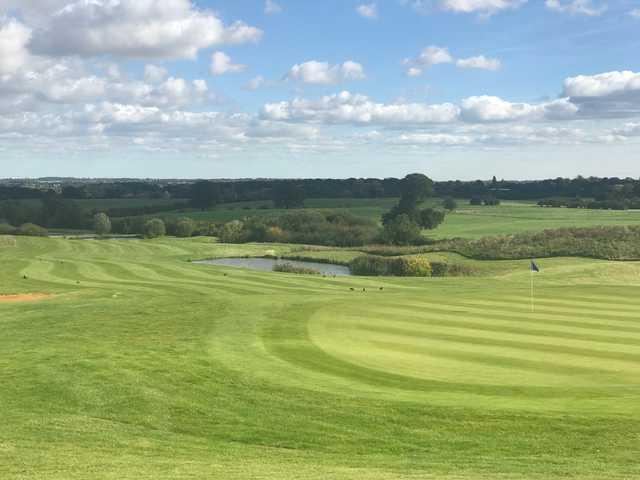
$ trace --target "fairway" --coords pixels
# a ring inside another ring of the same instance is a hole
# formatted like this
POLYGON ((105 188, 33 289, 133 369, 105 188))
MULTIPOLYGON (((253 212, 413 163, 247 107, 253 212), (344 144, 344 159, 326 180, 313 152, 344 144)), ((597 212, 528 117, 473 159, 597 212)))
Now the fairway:
POLYGON ((298 247, 287 245, 221 245, 208 238, 185 239, 87 241, 20 237, 0 244, 0 295, 52 294, 19 302, 0 302, 0 370, 1 374, 0 479, 161 478, 290 479, 463 479, 640 478, 640 263, 558 258, 541 261, 542 273, 536 276, 535 312, 531 310, 529 261, 477 262, 480 277, 420 279, 299 276, 193 264, 190 259, 293 253, 298 247))

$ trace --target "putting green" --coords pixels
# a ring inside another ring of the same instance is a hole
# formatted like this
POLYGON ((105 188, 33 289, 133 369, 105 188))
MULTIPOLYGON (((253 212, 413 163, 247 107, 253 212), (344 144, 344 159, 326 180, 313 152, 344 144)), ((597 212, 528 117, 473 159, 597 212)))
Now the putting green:
POLYGON ((529 261, 479 262, 481 277, 434 279, 327 278, 262 272, 192 264, 188 260, 212 257, 291 253, 295 247, 280 245, 217 245, 207 239, 140 241, 91 241, 19 238, 0 245, 2 295, 53 293, 45 302, 0 302, 0 357, 2 421, 0 425, 0 479, 150 478, 313 479, 640 478, 640 374, 640 264, 561 258, 541 261, 542 273, 536 276, 535 312, 531 312, 529 261))

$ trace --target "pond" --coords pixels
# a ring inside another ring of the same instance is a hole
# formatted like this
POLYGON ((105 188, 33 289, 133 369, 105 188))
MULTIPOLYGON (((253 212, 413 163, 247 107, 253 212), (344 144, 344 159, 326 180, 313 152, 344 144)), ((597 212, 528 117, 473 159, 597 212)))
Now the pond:
POLYGON ((305 261, 300 261, 280 259, 264 258, 225 258, 221 259, 207 260, 193 262, 199 264, 214 265, 241 268, 262 271, 273 271, 274 265, 285 264, 289 264, 293 266, 313 269, 325 275, 336 276, 351 276, 350 267, 339 265, 305 261))

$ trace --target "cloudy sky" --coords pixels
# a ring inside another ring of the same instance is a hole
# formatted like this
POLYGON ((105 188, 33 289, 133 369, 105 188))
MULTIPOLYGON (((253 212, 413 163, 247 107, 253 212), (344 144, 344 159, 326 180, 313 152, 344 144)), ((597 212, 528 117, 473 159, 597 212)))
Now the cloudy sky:
POLYGON ((527 178, 585 175, 640 177, 640 0, 193 0, 0 0, 0 177, 32 176, 189 177, 313 177, 398 176, 420 170, 438 179, 527 178))

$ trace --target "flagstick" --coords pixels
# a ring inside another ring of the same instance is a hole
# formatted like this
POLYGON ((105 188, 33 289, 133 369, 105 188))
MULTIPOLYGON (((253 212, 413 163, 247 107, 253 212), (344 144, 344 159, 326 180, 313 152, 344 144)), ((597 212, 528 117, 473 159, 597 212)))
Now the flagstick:
POLYGON ((531 313, 535 312, 534 295, 534 273, 533 269, 530 269, 531 292, 531 313))

